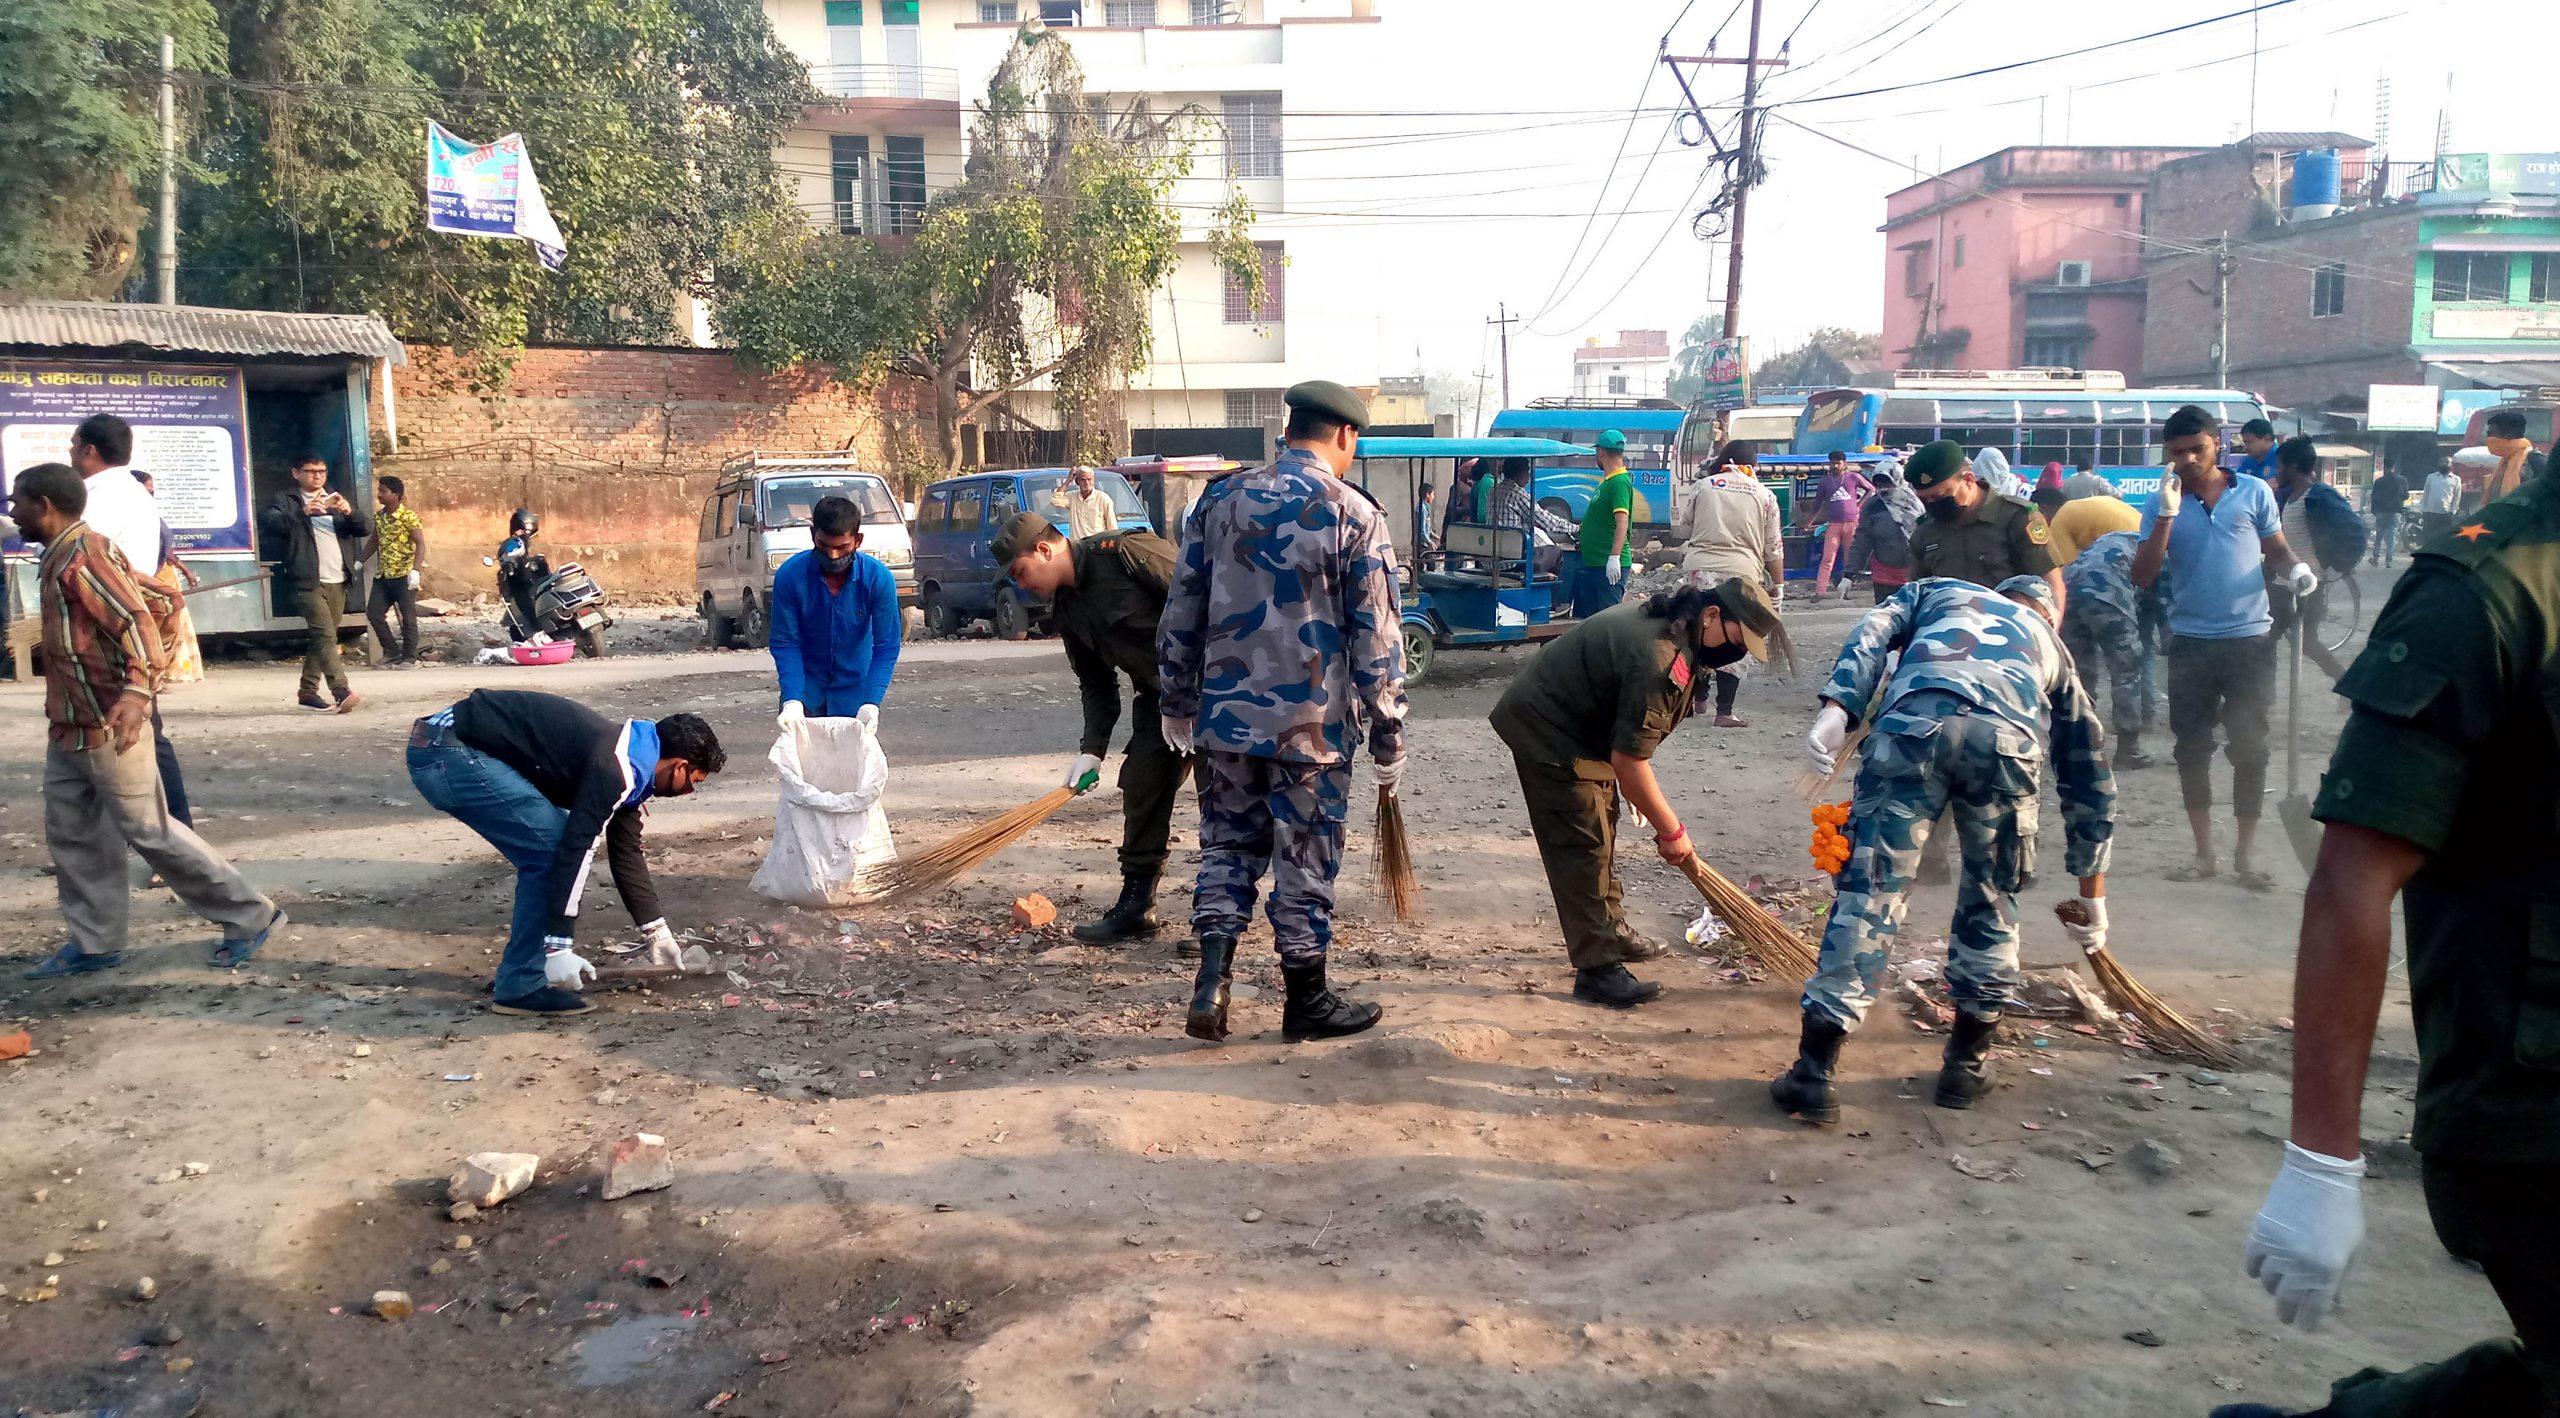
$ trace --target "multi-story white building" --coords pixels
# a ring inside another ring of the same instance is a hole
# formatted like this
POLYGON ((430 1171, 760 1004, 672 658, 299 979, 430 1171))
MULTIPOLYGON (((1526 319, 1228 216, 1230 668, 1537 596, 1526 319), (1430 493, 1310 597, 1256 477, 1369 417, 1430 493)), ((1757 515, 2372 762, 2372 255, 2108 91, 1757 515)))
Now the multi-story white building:
POLYGON ((1664 398, 1673 360, 1667 330, 1621 330, 1615 343, 1603 345, 1595 335, 1574 351, 1571 387, 1573 399, 1623 397, 1664 398))
MULTIPOLYGON (((1185 235, 1176 272, 1155 299, 1151 364, 1133 377, 1123 412, 1130 427, 1249 425, 1279 414, 1281 392, 1300 379, 1323 377, 1358 386, 1377 383, 1380 289, 1356 225, 1315 215, 1293 220, 1293 199, 1381 160, 1356 138, 1375 134, 1380 100, 1363 64, 1376 0, 765 0, 765 10, 783 41, 808 60, 815 85, 831 97, 785 138, 780 159, 810 220, 849 234, 895 236, 911 228, 926 199, 960 180, 969 111, 1024 20, 1035 16, 1070 40, 1085 71, 1087 92, 1123 111, 1142 101, 1157 116, 1192 110, 1202 119, 1192 172, 1173 192, 1185 235), (1257 309, 1214 262, 1204 238, 1208 220, 1237 189, 1253 202, 1267 296, 1257 309)), ((1017 414, 1054 425, 1047 394, 1036 384, 1011 400, 1017 414)), ((1319 196, 1327 205, 1361 182, 1319 196)))

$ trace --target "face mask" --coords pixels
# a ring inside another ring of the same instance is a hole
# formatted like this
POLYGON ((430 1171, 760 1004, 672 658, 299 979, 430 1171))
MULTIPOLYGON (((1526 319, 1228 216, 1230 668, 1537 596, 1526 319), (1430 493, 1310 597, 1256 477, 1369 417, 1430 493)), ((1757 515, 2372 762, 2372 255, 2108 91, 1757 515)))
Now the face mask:
POLYGON ((840 557, 827 556, 822 553, 817 557, 822 572, 831 575, 839 575, 847 573, 852 567, 855 557, 855 553, 848 553, 840 557))
POLYGON ((1927 513, 1932 520, 1944 524, 1954 523, 1962 518, 1965 509, 1951 495, 1926 502, 1925 506, 1927 513))
POLYGON ((1740 642, 1729 642, 1721 645, 1702 647, 1699 653, 1699 661, 1709 670, 1720 670, 1728 667, 1742 659, 1747 653, 1747 647, 1740 642))

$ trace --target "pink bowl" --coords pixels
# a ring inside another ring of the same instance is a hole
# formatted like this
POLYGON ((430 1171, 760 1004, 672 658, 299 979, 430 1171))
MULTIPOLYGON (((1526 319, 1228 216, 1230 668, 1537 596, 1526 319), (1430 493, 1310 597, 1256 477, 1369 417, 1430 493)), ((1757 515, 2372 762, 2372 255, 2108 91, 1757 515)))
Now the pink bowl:
POLYGON ((519 645, 509 646, 509 655, 518 665, 548 665, 565 663, 574 656, 576 647, 573 641, 554 641, 540 646, 519 645))

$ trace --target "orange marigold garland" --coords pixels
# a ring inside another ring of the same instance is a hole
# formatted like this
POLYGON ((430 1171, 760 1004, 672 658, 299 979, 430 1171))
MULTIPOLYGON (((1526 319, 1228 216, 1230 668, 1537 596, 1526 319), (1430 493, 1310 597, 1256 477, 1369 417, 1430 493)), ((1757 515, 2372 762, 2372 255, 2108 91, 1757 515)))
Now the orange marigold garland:
POLYGON ((1828 875, 1836 875, 1846 866, 1850 853, 1850 844, 1842 830, 1849 819, 1850 802, 1845 801, 1835 804, 1816 804, 1810 814, 1814 827, 1810 853, 1817 867, 1828 875))

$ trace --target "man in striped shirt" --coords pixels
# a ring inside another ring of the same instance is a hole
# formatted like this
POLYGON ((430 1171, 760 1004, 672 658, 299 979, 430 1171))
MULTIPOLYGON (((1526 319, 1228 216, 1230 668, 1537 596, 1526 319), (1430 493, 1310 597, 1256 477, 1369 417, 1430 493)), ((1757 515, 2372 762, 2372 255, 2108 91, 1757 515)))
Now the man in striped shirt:
POLYGON ((45 547, 38 569, 49 739, 43 787, 46 834, 69 940, 25 976, 44 979, 112 968, 122 963, 129 901, 126 849, 139 854, 189 908, 224 928, 212 962, 234 967, 258 953, 285 915, 187 827, 170 816, 155 762, 150 714, 167 659, 158 628, 167 593, 140 581, 114 544, 81 521, 88 493, 79 473, 58 463, 30 467, 16 479, 9 510, 24 537, 45 547))

